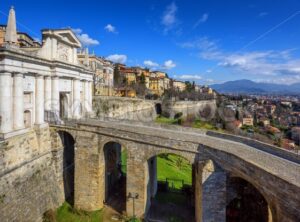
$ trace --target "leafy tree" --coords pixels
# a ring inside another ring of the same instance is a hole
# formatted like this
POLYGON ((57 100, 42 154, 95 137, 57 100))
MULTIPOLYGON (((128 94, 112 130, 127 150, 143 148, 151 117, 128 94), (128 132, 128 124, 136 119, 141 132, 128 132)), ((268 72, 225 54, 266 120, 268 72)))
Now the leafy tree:
POLYGON ((183 164, 183 159, 181 157, 177 157, 179 158, 176 160, 176 165, 181 171, 183 164))
POLYGON ((117 65, 116 65, 114 69, 114 86, 119 86, 122 81, 121 82, 121 77, 119 69, 117 65))
POLYGON ((192 90, 192 85, 190 81, 185 81, 186 89, 187 92, 191 92, 192 90))
POLYGON ((140 82, 139 80, 140 84, 141 84, 145 85, 146 83, 146 81, 144 73, 142 73, 140 77, 140 82))

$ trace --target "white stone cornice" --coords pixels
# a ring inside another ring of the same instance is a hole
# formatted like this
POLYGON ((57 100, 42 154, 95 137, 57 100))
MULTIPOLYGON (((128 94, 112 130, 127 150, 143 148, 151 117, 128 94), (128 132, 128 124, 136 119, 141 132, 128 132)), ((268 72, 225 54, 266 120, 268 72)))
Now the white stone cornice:
POLYGON ((47 69, 51 69, 62 68, 68 70, 78 71, 79 72, 88 75, 93 75, 93 72, 92 72, 81 66, 61 61, 53 60, 49 60, 44 58, 31 55, 25 52, 14 51, 8 50, 4 48, 0 48, 0 57, 1 55, 4 57, 2 61, 1 62, 6 59, 10 59, 15 61, 19 61, 23 63, 35 64, 41 66, 47 67, 47 69))
POLYGON ((24 77, 24 73, 18 72, 12 72, 12 76, 15 77, 24 77))
POLYGON ((44 76, 45 75, 40 74, 36 74, 35 77, 36 78, 40 79, 41 77, 43 80, 44 76))
POLYGON ((0 73, 0 75, 8 75, 12 76, 13 73, 12 72, 8 72, 4 70, 1 70, 0 73))

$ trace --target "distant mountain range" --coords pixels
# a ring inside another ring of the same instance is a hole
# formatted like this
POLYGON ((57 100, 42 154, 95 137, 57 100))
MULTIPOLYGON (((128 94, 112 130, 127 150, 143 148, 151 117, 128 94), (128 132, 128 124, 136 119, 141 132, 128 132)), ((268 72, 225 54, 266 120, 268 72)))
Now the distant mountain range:
POLYGON ((211 85, 211 87, 220 93, 231 93, 252 94, 266 94, 270 93, 277 94, 296 94, 300 93, 300 83, 296 83, 291 85, 276 84, 266 83, 260 83, 254 82, 250 80, 238 80, 234 81, 229 81, 222 84, 215 84, 211 85))

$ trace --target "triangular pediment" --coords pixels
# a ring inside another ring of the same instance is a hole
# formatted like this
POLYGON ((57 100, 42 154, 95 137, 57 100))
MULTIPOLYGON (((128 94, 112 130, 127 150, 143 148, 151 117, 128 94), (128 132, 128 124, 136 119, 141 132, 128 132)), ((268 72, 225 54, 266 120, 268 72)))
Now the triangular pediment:
POLYGON ((77 37, 71 29, 58 29, 56 30, 45 30, 44 29, 43 34, 55 36, 62 41, 67 44, 73 45, 74 46, 78 48, 80 48, 82 47, 81 43, 77 37))
POLYGON ((58 31, 57 34, 61 36, 62 36, 63 39, 67 41, 70 41, 71 43, 81 45, 80 41, 79 40, 75 34, 70 30, 67 30, 63 31, 58 31))

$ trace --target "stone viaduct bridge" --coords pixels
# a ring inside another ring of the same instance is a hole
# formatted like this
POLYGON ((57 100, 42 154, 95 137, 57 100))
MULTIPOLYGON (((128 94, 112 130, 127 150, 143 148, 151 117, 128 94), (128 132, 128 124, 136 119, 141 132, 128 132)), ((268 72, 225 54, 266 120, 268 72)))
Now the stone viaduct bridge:
POLYGON ((90 211, 102 208, 108 194, 107 169, 106 150, 115 148, 114 144, 118 144, 127 151, 126 195, 130 194, 139 194, 133 207, 133 199, 125 198, 126 214, 132 215, 134 206, 136 215, 140 217, 147 217, 152 197, 156 191, 156 169, 153 163, 157 155, 164 153, 180 155, 188 160, 193 165, 193 182, 195 214, 196 221, 216 221, 220 222, 226 220, 226 205, 238 194, 233 191, 235 184, 230 182, 237 178, 250 184, 264 200, 264 206, 259 203, 260 208, 266 209, 266 221, 272 221, 277 222, 300 221, 300 157, 293 153, 272 146, 248 139, 224 134, 174 126, 166 126, 138 123, 86 120, 60 125, 50 125, 52 146, 61 149, 74 149, 70 162, 74 159, 74 204, 76 208, 90 211))

